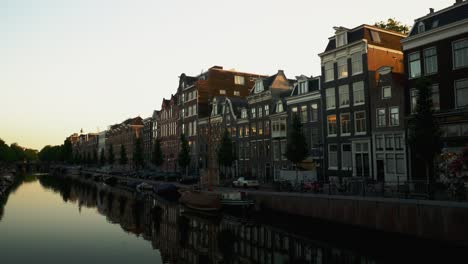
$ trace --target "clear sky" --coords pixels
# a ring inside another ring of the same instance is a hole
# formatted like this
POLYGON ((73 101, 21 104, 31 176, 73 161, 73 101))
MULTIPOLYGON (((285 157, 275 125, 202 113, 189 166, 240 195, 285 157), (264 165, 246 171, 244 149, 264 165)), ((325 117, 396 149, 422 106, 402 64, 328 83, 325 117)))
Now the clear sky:
POLYGON ((169 0, 0 0, 0 137, 8 143, 16 142, 20 145, 39 149, 48 144, 61 144, 67 136, 82 129, 86 132, 95 132, 134 116, 149 117, 154 109, 159 109, 163 97, 168 97, 175 92, 180 74, 196 75, 214 65, 219 65, 227 69, 264 74, 274 74, 279 69, 283 69, 289 78, 302 74, 309 75, 319 75, 320 66, 317 54, 324 50, 328 38, 334 34, 332 26, 344 26, 350 28, 366 23, 371 24, 391 17, 411 26, 415 19, 428 13, 430 7, 438 10, 453 4, 456 0, 431 0, 421 1, 395 0, 388 2, 364 0, 347 1, 277 0, 238 0, 234 1, 212 0, 169 0))

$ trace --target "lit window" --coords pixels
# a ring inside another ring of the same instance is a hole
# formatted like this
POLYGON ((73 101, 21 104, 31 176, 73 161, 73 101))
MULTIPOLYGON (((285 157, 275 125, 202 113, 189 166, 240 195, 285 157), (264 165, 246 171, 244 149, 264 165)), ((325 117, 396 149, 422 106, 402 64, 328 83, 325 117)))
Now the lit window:
POLYGON ((358 111, 360 112, 355 112, 355 130, 357 134, 362 134, 366 133, 366 115, 364 111, 358 111))
POLYGON ((390 126, 398 126, 399 124, 399 107, 391 107, 389 111, 390 111, 390 126))
POLYGON ((243 85, 245 84, 245 80, 244 76, 235 76, 235 84, 238 85, 243 85))
POLYGON ((235 91, 233 92, 234 96, 240 96, 240 92, 239 91, 235 91))
POLYGON ((468 65, 468 39, 462 39, 464 40, 460 40, 453 43, 454 68, 456 69, 458 68, 467 67, 468 65))
POLYGON ((335 88, 330 88, 326 89, 326 108, 329 109, 334 109, 336 107, 335 96, 335 88))
POLYGON ((345 107, 349 106, 349 89, 348 85, 343 85, 339 87, 339 99, 340 107, 345 107))
POLYGON ((325 82, 326 82, 334 80, 334 75, 333 62, 329 61, 331 62, 327 62, 324 64, 324 68, 325 82))
POLYGON ((307 114, 307 106, 301 106, 301 123, 302 121, 304 123, 308 121, 307 114))
POLYGON ((350 135, 351 131, 350 115, 349 113, 345 113, 340 115, 341 123, 341 135, 350 135))
POLYGON ((337 60, 338 78, 344 78, 348 76, 347 58, 345 57, 346 58, 341 58, 337 60))
POLYGON ((359 52, 351 55, 352 70, 352 74, 354 75, 360 73, 362 73, 363 69, 362 56, 363 55, 359 52))
POLYGON ((391 98, 392 94, 391 96, 391 86, 383 86, 382 89, 382 98, 385 99, 391 98))
POLYGON ((408 58, 409 58, 409 71, 410 78, 416 78, 420 76, 421 74, 421 69, 420 56, 419 52, 414 52, 416 53, 409 54, 408 58))
POLYGON ((310 105, 311 113, 311 121, 317 121, 318 117, 318 105, 316 104, 312 104, 310 105))
POLYGON ((354 105, 357 105, 364 104, 364 84, 362 81, 360 82, 353 83, 353 95, 354 105))
POLYGON ((221 95, 225 95, 226 94, 226 90, 221 89, 219 92, 221 95))
POLYGON ((247 118, 247 110, 246 109, 242 109, 241 114, 241 118, 243 119, 247 118))
POLYGON ((328 129, 328 136, 336 136, 337 132, 337 130, 336 115, 330 115, 327 117, 328 129))
POLYGON ((456 107, 460 108, 468 106, 468 79, 463 79, 465 80, 459 80, 455 81, 456 99, 456 107))
POLYGON ((380 108, 382 109, 377 109, 377 127, 385 127, 386 125, 386 112, 384 108, 380 108))
POLYGON ((426 75, 433 74, 438 72, 437 57, 437 55, 436 48, 429 48, 424 50, 424 59, 425 73, 426 75))

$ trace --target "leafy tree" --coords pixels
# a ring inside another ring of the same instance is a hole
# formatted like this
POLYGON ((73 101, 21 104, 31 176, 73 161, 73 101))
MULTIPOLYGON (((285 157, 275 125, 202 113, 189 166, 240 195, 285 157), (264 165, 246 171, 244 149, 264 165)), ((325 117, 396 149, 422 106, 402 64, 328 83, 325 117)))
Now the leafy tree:
POLYGON ((137 169, 143 167, 144 163, 143 151, 142 146, 142 141, 141 137, 137 137, 134 143, 134 147, 133 160, 135 165, 137 169))
POLYGON ((92 163, 93 165, 97 165, 98 163, 98 158, 97 149, 93 149, 92 156, 92 163))
POLYGON ((407 25, 402 24, 401 22, 394 19, 394 18, 390 18, 385 21, 376 22, 375 25, 376 26, 380 28, 389 30, 397 32, 404 34, 407 34, 409 31, 409 26, 407 25))
POLYGON ((108 154, 108 161, 110 165, 113 165, 115 161, 115 156, 113 148, 113 145, 111 144, 109 145, 108 154))
MULTIPOLYGON (((225 168, 227 167, 231 167, 234 160, 235 160, 235 156, 233 152, 233 147, 232 140, 229 133, 228 132, 226 128, 221 139, 221 143, 217 154, 218 156, 218 160, 219 164, 225 168)), ((224 171, 225 177, 226 175, 226 171, 224 171)))
POLYGON ((62 146, 54 146, 46 145, 38 154, 39 160, 41 160, 43 162, 61 162, 63 161, 62 150, 62 146))
POLYGON ((38 151, 33 149, 25 149, 24 152, 25 159, 28 161, 33 161, 38 159, 38 151))
POLYGON ((104 149, 105 148, 101 149, 100 157, 100 161, 99 161, 101 166, 104 166, 106 163, 105 153, 104 149))
POLYGON ((441 151, 441 130, 433 115, 433 105, 431 92, 430 88, 432 84, 425 78, 420 78, 417 82, 416 86, 418 93, 418 95, 415 113, 409 121, 408 128, 409 137, 408 140, 412 151, 413 151, 417 158, 424 162, 426 178, 429 184, 433 181, 433 177, 430 176, 434 163, 434 159, 441 151))
POLYGON ((124 145, 122 143, 120 151, 120 157, 119 161, 120 165, 126 165, 128 162, 128 158, 126 153, 126 149, 124 145))
POLYGON ((0 163, 10 163, 14 161, 14 155, 9 146, 1 139, 0 140, 0 163))
POLYGON ((185 168, 185 175, 188 176, 188 167, 190 163, 190 148, 187 140, 184 134, 181 134, 180 139, 181 144, 181 148, 178 157, 178 161, 179 165, 181 168, 185 168))
POLYGON ((22 161, 26 158, 24 152, 24 148, 23 148, 16 143, 12 143, 10 146, 10 150, 12 151, 13 156, 13 160, 16 161, 22 161))
POLYGON ((164 160, 164 156, 161 147, 161 143, 159 138, 157 138, 155 142, 153 153, 152 162, 155 166, 159 167, 163 164, 164 160))
POLYGON ((298 163, 305 159, 308 153, 308 149, 307 144, 305 137, 303 133, 301 121, 298 114, 293 115, 292 125, 288 135, 287 141, 286 156, 288 160, 295 164, 296 170, 296 185, 298 182, 298 163))
POLYGON ((62 154, 64 162, 69 163, 71 163, 73 160, 73 151, 71 141, 67 139, 66 141, 65 139, 62 149, 62 154))

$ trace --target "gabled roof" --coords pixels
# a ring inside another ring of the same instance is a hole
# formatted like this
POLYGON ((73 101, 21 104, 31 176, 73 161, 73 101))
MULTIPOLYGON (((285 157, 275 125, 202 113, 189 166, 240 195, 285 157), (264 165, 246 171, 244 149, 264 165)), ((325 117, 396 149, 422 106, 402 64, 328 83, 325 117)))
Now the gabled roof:
POLYGON ((429 13, 429 14, 423 17, 416 19, 414 24, 410 32, 409 36, 414 36, 423 32, 418 32, 418 27, 422 22, 425 28, 425 32, 454 23, 458 21, 463 20, 468 18, 468 1, 465 0, 459 3, 455 3, 455 4, 446 8, 433 13, 429 13))
MULTIPOLYGON (((259 81, 261 81, 263 85, 263 91, 272 90, 272 92, 275 90, 280 90, 275 92, 279 92, 283 90, 287 90, 290 91, 292 84, 291 80, 287 79, 286 75, 285 75, 283 70, 279 70, 276 74, 269 76, 265 78, 259 78, 259 81), (277 87, 273 86, 275 85, 275 81, 277 81, 279 77, 284 78, 284 79, 286 83, 283 83, 283 87, 281 87, 281 85, 277 87), (288 85, 285 88, 284 85, 288 85)), ((255 94, 255 83, 254 86, 251 88, 250 93, 251 95, 255 94)))
POLYGON ((298 94, 298 83, 301 81, 305 80, 307 81, 308 93, 315 91, 318 91, 320 88, 320 76, 314 77, 311 76, 310 78, 306 76, 302 75, 297 77, 297 80, 295 80, 294 87, 290 95, 291 96, 299 95, 298 94))

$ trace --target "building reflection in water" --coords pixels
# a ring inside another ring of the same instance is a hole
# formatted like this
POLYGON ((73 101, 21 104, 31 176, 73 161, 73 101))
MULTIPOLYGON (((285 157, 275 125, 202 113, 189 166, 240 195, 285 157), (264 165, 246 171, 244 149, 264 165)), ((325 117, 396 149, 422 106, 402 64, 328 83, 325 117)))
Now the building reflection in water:
POLYGON ((270 264, 283 263, 375 263, 370 258, 361 256, 354 252, 336 248, 319 243, 299 234, 290 232, 271 224, 265 224, 259 221, 228 214, 208 214, 188 210, 177 203, 149 197, 140 197, 130 191, 110 187, 106 185, 92 182, 85 183, 67 179, 55 179, 51 177, 41 177, 40 181, 43 186, 61 194, 64 201, 78 204, 79 207, 97 208, 98 212, 106 217, 109 223, 119 224, 124 231, 140 236, 151 242, 153 248, 160 251, 164 263, 191 263, 195 264, 216 263, 266 263, 270 264))

